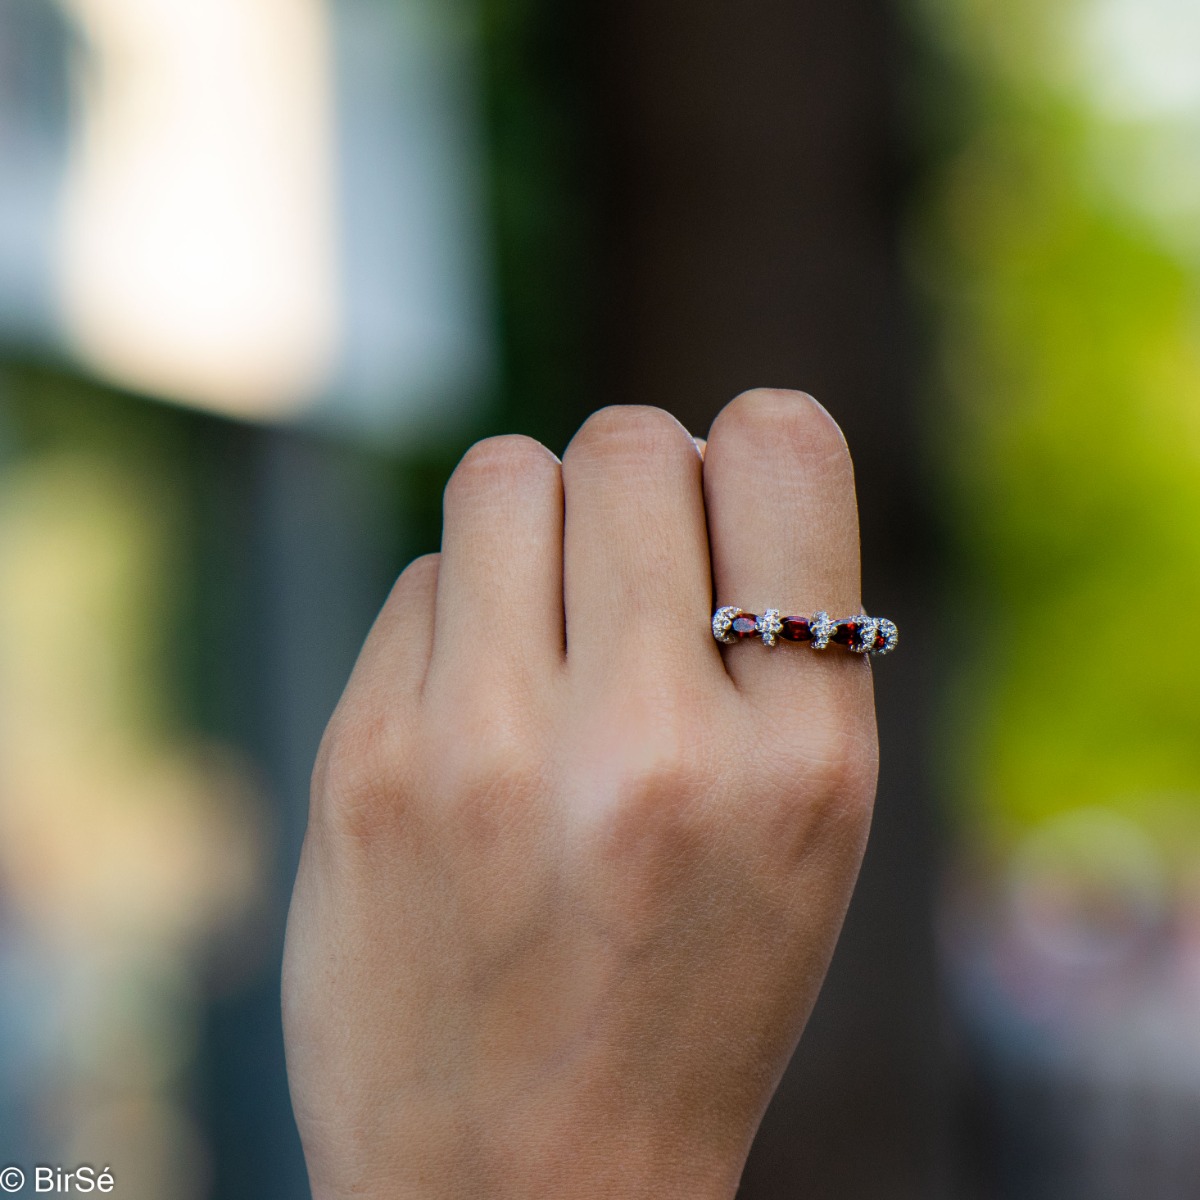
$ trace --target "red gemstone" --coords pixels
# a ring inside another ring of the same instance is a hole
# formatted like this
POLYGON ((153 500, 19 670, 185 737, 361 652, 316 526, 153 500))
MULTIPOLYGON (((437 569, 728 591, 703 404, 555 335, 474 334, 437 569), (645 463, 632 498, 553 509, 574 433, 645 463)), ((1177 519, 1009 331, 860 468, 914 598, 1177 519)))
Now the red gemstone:
POLYGON ((799 616, 791 616, 783 618, 779 636, 785 640, 798 642, 811 640, 811 632, 808 620, 799 616))
POLYGON ((876 652, 882 650, 887 646, 887 638, 884 633, 879 632, 874 639, 873 648, 876 652))
POLYGON ((730 631, 731 636, 739 639, 743 639, 755 636, 758 632, 756 627, 757 617, 753 614, 744 613, 734 618, 730 631))
POLYGON ((830 639, 834 643, 845 646, 852 647, 857 643, 858 622, 847 620, 838 622, 830 639))

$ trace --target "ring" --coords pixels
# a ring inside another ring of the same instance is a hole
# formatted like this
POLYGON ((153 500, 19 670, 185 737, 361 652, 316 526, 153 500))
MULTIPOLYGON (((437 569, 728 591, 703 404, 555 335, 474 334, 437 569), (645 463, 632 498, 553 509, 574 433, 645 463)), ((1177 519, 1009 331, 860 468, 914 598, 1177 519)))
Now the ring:
POLYGON ((859 614, 835 620, 822 610, 808 616, 782 616, 778 609, 768 609, 761 615, 746 612, 735 606, 725 606, 717 609, 712 618, 713 637, 722 644, 732 644, 753 637, 760 637, 765 646, 774 647, 778 640, 794 642, 808 642, 813 650, 824 650, 831 644, 843 646, 856 653, 882 656, 894 650, 898 643, 898 629, 891 620, 859 614))

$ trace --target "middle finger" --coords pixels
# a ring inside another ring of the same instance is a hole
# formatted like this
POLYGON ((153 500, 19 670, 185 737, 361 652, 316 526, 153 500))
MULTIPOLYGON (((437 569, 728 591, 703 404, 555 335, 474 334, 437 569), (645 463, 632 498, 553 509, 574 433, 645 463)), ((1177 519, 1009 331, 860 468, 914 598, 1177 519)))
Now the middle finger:
POLYGON ((600 410, 583 425, 565 452, 562 466, 565 503, 564 550, 564 594, 568 664, 575 669, 613 674, 649 669, 713 669, 711 638, 704 638, 710 621, 711 573, 703 495, 701 456, 690 434, 669 413, 653 407, 619 406, 600 410))

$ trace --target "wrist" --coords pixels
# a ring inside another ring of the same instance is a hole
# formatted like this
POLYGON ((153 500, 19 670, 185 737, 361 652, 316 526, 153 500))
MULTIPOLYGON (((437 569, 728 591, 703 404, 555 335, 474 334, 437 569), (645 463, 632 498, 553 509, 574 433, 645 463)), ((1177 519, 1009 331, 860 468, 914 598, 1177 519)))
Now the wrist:
POLYGON ((509 1131, 500 1143, 464 1122, 438 1134, 426 1128, 419 1137, 396 1139, 355 1156, 359 1161, 334 1163, 309 1155, 310 1179, 313 1200, 654 1200, 734 1200, 749 1144, 749 1137, 728 1139, 726 1144, 693 1145, 663 1129, 635 1129, 620 1120, 592 1125, 565 1136, 542 1128, 509 1131))

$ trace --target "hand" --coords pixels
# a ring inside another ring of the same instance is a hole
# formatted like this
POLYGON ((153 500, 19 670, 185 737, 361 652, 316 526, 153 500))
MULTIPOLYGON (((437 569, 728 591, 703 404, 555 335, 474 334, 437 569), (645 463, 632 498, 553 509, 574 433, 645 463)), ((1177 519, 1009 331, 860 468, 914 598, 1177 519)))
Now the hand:
POLYGON ((516 436, 488 439, 469 450, 446 487, 442 549, 405 569, 377 620, 326 733, 314 774, 310 821, 289 919, 282 987, 289 1076, 315 1196, 511 1200, 702 1200, 732 1197, 754 1132, 806 1021, 829 961, 864 848, 875 784, 876 747, 869 664, 858 654, 749 642, 722 649, 709 632, 714 602, 798 612, 859 610, 858 532, 851 463, 839 429, 816 403, 798 392, 754 391, 736 398, 713 423, 705 457, 674 418, 654 408, 607 408, 587 420, 560 462, 537 442, 516 436))

